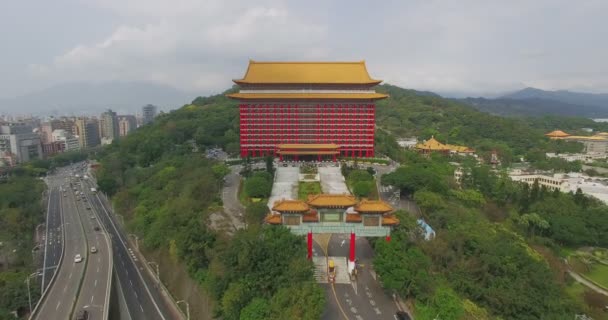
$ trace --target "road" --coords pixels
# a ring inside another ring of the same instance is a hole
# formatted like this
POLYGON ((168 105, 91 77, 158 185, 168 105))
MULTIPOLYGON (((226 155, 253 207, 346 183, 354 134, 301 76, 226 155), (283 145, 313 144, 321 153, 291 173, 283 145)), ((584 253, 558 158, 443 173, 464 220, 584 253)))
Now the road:
POLYGON ((235 230, 242 229, 245 225, 243 219, 245 209, 240 202, 238 198, 238 193, 240 182, 240 178, 239 171, 241 170, 241 166, 231 166, 231 173, 225 177, 222 193, 222 198, 224 211, 230 220, 230 223, 235 230))
MULTIPOLYGON (((95 194, 90 200, 92 207, 100 214, 99 221, 103 223, 112 240, 112 248, 114 255, 114 271, 119 279, 128 308, 130 318, 134 320, 173 319, 180 319, 181 315, 177 313, 175 309, 164 297, 156 282, 145 270, 141 262, 133 252, 135 249, 131 248, 127 240, 127 236, 120 226, 111 212, 111 207, 105 197, 99 194, 95 194)), ((97 187, 90 178, 86 183, 87 187, 97 187)))
POLYGON ((90 313, 90 317, 96 319, 107 319, 108 315, 109 299, 111 283, 112 269, 112 250, 111 243, 103 227, 98 223, 99 212, 89 204, 91 196, 90 191, 80 186, 77 190, 84 193, 84 197, 81 196, 77 204, 80 216, 88 244, 87 251, 87 265, 79 296, 75 305, 74 312, 85 309, 90 313), (91 252, 91 247, 95 247, 98 252, 91 252), (98 227, 97 232, 94 227, 98 227))
POLYGON ((592 290, 603 295, 608 296, 608 291, 594 284, 593 282, 589 281, 581 276, 575 272, 568 270, 569 275, 573 277, 574 280, 582 284, 592 290))
MULTIPOLYGON (((334 284, 328 294, 328 308, 321 319, 345 319, 368 320, 394 320, 395 313, 399 310, 392 297, 386 294, 376 279, 376 276, 371 267, 373 256, 373 251, 367 239, 363 237, 356 237, 356 255, 360 265, 357 279, 350 284, 334 284)), ((333 234, 330 239, 327 249, 327 255, 347 258, 349 251, 349 243, 350 235, 346 234, 333 234)))
MULTIPOLYGON (((35 315, 37 319, 69 319, 72 312, 72 308, 78 293, 79 288, 79 284, 83 276, 85 268, 85 263, 75 263, 74 258, 76 254, 80 254, 84 256, 87 247, 84 232, 76 206, 74 193, 67 191, 65 197, 61 195, 61 209, 63 213, 64 243, 64 256, 59 267, 54 283, 50 286, 39 307, 35 315)), ((59 176, 49 178, 49 184, 54 187, 63 181, 64 175, 57 175, 59 176)))
POLYGON ((49 198, 48 200, 47 215, 45 230, 45 242, 43 264, 43 273, 42 277, 43 285, 41 288, 42 293, 47 288, 59 264, 63 248, 63 231, 62 227, 61 200, 61 193, 58 188, 58 185, 55 178, 51 178, 48 182, 49 198))

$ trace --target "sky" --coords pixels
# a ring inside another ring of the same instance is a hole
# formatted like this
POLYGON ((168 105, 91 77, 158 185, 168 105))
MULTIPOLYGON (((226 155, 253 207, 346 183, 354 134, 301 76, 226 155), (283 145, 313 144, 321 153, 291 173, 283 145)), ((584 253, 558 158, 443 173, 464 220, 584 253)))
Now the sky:
POLYGON ((548 90, 566 90, 608 93, 608 1, 511 0, 407 1, 320 1, 316 0, 298 1, 263 0, 259 1, 185 0, 1 0, 0 5, 0 98, 14 97, 58 84, 71 82, 142 81, 163 84, 200 95, 219 93, 232 85, 231 79, 243 77, 249 59, 280 61, 352 61, 365 60, 372 77, 403 87, 437 92, 450 96, 490 96, 530 86, 548 90))

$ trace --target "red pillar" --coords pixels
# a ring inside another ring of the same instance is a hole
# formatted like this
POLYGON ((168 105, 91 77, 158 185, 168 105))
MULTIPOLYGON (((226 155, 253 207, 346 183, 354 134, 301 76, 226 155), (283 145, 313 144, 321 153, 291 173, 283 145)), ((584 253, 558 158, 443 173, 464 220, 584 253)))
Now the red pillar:
POLYGON ((309 231, 307 235, 307 244, 308 252, 307 257, 309 260, 312 259, 312 247, 313 242, 312 231, 309 231))
POLYGON ((356 252, 355 243, 355 233, 351 231, 350 238, 350 249, 349 260, 350 262, 354 262, 355 258, 355 250, 356 252))
POLYGON ((389 232, 386 236, 386 242, 390 242, 391 240, 391 236, 389 232))
POLYGON ((318 158, 318 162, 321 162, 321 156, 319 153, 318 158))

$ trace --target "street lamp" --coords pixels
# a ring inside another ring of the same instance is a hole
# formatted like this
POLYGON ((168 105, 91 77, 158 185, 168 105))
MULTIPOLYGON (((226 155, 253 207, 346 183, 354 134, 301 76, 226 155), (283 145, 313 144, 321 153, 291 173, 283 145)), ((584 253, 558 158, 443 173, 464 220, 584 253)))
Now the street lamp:
POLYGON ((186 306, 186 312, 187 320, 190 320, 190 316, 189 303, 187 301, 183 300, 180 300, 175 303, 178 305, 181 303, 184 303, 186 306))
POLYGON ((150 267, 155 266, 156 272, 157 280, 160 284, 160 278, 159 267, 158 263, 152 261, 148 261, 150 262, 147 262, 150 267))

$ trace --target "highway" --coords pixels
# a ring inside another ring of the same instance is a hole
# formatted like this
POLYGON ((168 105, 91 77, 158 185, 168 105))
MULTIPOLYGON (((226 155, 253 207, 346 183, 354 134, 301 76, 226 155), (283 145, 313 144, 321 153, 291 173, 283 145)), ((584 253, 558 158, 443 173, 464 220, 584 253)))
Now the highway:
MULTIPOLYGON (((36 311, 34 315, 36 319, 69 319, 72 312, 74 303, 78 293, 79 285, 85 270, 85 263, 75 263, 74 258, 76 254, 81 254, 86 260, 87 245, 83 229, 77 209, 74 193, 67 191, 65 197, 61 195, 61 209, 63 213, 64 243, 64 257, 61 262, 54 281, 47 291, 36 311)), ((49 178, 49 183, 60 183, 64 177, 60 175, 56 178, 54 177, 49 178)))
POLYGON ((45 242, 43 264, 43 273, 42 278, 43 284, 41 289, 42 293, 48 286, 59 264, 63 248, 63 238, 61 200, 61 194, 59 190, 57 181, 53 178, 47 179, 48 185, 48 201, 45 238, 45 242))
MULTIPOLYGON (((96 194, 90 197, 90 202, 93 208, 100 214, 99 219, 105 226, 112 239, 112 248, 114 255, 114 270, 122 287, 130 318, 134 320, 159 319, 180 319, 181 315, 166 300, 158 287, 155 279, 151 277, 145 270, 141 262, 133 252, 134 250, 128 243, 126 235, 111 213, 111 209, 105 197, 96 194)), ((90 178, 85 184, 88 188, 96 186, 90 178)))
MULTIPOLYGON (((356 237, 356 255, 360 265, 357 279, 349 284, 338 284, 330 285, 328 296, 328 308, 321 319, 345 319, 368 320, 395 320, 395 313, 399 310, 393 299, 385 293, 383 289, 377 281, 376 276, 371 267, 373 256, 373 250, 365 237, 356 237), (341 316, 336 317, 337 314, 341 316)), ((333 234, 330 239, 327 249, 327 255, 347 259, 349 251, 349 234, 333 234)), ((344 272, 342 269, 335 272, 344 272)))
POLYGON ((89 317, 93 319, 107 319, 108 315, 109 298, 112 275, 112 262, 113 264, 111 242, 103 227, 98 223, 99 212, 89 204, 90 200, 90 192, 83 187, 76 189, 84 193, 84 197, 81 196, 77 204, 80 216, 88 243, 88 250, 87 265, 79 296, 74 309, 74 313, 86 309, 90 313, 89 317), (95 247, 98 252, 91 252, 91 247, 95 247), (94 230, 96 226, 99 230, 94 230))

